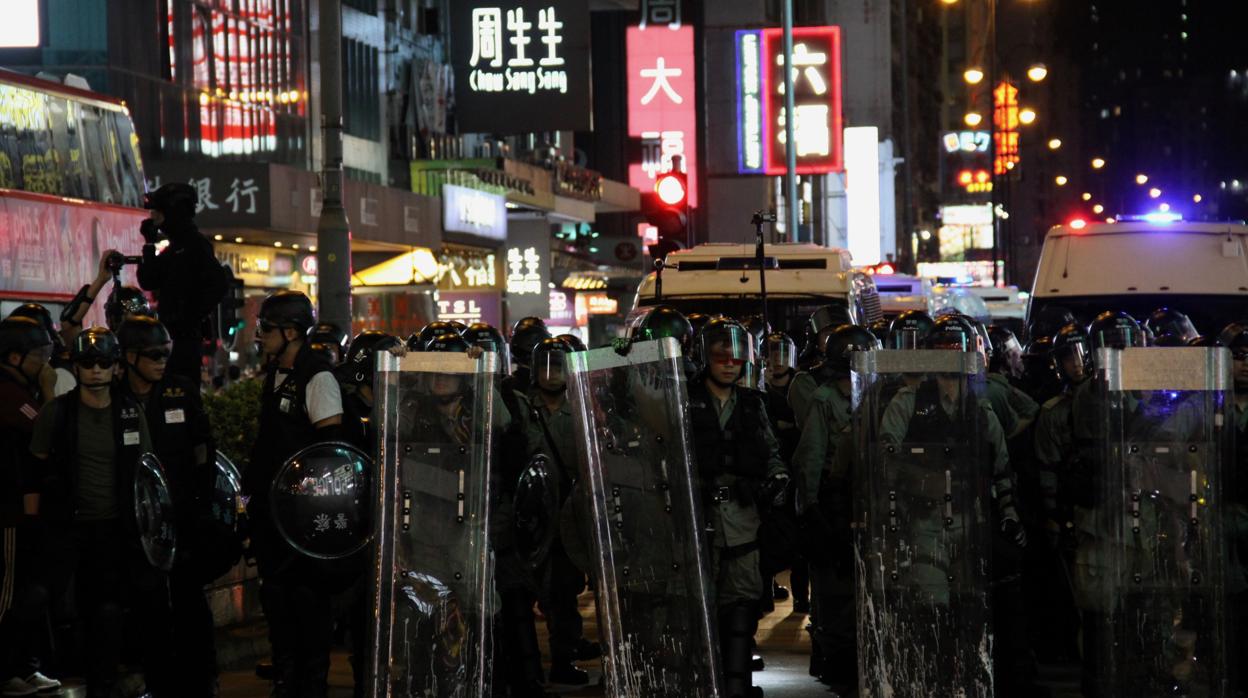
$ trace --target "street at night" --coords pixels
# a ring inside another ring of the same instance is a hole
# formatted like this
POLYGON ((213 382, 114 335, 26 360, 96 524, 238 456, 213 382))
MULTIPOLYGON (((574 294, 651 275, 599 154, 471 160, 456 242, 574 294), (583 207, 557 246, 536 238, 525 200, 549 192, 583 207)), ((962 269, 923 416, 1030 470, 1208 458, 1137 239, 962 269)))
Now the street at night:
POLYGON ((1248 50, 1233 2, 1004 0, 2 0, 0 43, 0 696, 91 698, 1245 698, 1248 681, 1248 50))

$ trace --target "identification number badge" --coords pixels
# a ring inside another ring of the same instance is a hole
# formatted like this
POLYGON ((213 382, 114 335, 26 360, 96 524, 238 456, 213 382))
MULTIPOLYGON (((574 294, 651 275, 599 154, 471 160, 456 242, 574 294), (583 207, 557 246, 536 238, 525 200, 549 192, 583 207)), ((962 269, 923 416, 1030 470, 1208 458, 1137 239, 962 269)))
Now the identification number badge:
POLYGON ((185 417, 184 410, 180 408, 170 409, 165 411, 165 420, 166 424, 181 424, 185 422, 185 417))
POLYGON ((127 431, 123 433, 123 445, 129 446, 138 445, 140 442, 140 434, 136 431, 127 431))
POLYGON ((281 412, 285 413, 289 413, 291 406, 291 402, 289 398, 283 397, 280 401, 279 408, 281 412))

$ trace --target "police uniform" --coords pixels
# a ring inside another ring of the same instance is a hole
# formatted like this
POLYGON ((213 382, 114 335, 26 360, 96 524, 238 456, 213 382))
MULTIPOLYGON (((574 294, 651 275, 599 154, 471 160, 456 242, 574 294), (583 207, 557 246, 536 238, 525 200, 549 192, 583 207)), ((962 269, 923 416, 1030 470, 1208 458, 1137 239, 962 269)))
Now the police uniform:
POLYGON ((174 638, 177 667, 183 696, 212 696, 217 672, 213 616, 202 587, 227 570, 237 558, 237 551, 230 560, 231 542, 217 539, 205 509, 215 483, 215 451, 210 428, 197 386, 180 376, 168 372, 163 380, 153 385, 147 396, 138 396, 123 388, 130 398, 142 406, 156 455, 165 469, 173 495, 179 535, 177 560, 170 576, 170 591, 174 624, 174 638))
POLYGON ((305 344, 300 347, 290 370, 271 369, 264 379, 258 435, 243 477, 243 490, 249 498, 248 511, 251 527, 251 545, 261 576, 261 600, 269 627, 269 635, 280 695, 315 698, 326 695, 332 637, 330 590, 316 583, 319 578, 309 561, 301 557, 282 539, 271 518, 270 485, 284 462, 303 448, 337 434, 318 431, 308 410, 309 385, 321 374, 329 377, 334 390, 325 396, 329 412, 341 413, 341 400, 329 361, 305 344))

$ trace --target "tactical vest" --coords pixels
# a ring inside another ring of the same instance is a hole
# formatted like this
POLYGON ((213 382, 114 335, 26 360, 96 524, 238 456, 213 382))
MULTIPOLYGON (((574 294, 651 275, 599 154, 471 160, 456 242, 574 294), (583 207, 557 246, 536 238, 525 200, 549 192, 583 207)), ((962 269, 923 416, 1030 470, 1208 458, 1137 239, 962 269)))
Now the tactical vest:
MULTIPOLYGON (((200 409, 192 403, 192 391, 199 390, 188 379, 167 372, 165 377, 152 387, 145 405, 125 387, 126 394, 138 404, 143 405, 154 452, 164 468, 169 479, 175 504, 189 501, 193 484, 190 480, 192 469, 199 465, 195 456, 195 422, 201 419, 200 409)), ((128 386, 123 380, 122 386, 128 386)))
MULTIPOLYGON (((78 425, 80 400, 78 387, 54 401, 56 411, 51 450, 48 460, 48 472, 40 500, 40 517, 47 521, 61 523, 73 522, 76 512, 75 504, 78 480, 78 425)), ((134 511, 133 488, 136 464, 142 454, 140 440, 140 406, 117 388, 112 388, 111 403, 117 508, 122 524, 128 532, 137 533, 134 517, 126 514, 134 511)))
POLYGON ((308 384, 316 374, 333 368, 327 359, 304 344, 300 348, 290 372, 279 387, 274 388, 277 372, 271 369, 266 376, 263 388, 257 440, 253 447, 249 464, 243 476, 244 490, 253 497, 253 505, 259 500, 267 500, 269 485, 283 463, 301 449, 319 441, 317 430, 310 420, 306 407, 308 384))
POLYGON ((764 436, 763 423, 766 418, 762 393, 736 386, 736 405, 725 426, 721 429, 715 400, 700 381, 689 386, 689 412, 692 437, 698 469, 708 486, 719 476, 730 475, 760 480, 766 477, 770 453, 764 436))
POLYGON ((765 394, 766 411, 771 423, 774 433, 780 444, 780 454, 783 461, 787 464, 791 462, 801 435, 800 425, 797 424, 794 412, 787 399, 788 386, 792 385, 791 381, 784 388, 774 389, 769 385, 765 394))

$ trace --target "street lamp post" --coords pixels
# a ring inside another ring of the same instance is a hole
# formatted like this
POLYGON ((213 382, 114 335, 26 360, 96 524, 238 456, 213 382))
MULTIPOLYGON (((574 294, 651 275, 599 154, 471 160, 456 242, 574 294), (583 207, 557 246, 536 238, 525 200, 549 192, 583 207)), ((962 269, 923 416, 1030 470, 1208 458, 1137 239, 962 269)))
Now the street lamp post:
POLYGON ((343 132, 341 70, 341 0, 319 0, 319 38, 323 148, 323 160, 321 176, 322 208, 317 227, 318 305, 320 319, 334 324, 351 333, 351 296, 350 289, 351 259, 349 222, 342 202, 343 182, 343 132))
POLYGON ((783 9, 783 38, 785 62, 784 66, 786 155, 785 194, 788 204, 786 213, 789 241, 801 241, 798 229, 800 205, 797 196, 796 169, 797 144, 795 138, 796 107, 795 103, 793 70, 791 65, 793 54, 793 0, 784 0, 783 9))

